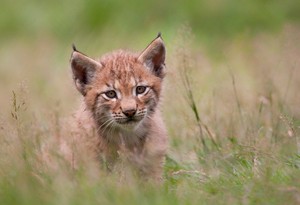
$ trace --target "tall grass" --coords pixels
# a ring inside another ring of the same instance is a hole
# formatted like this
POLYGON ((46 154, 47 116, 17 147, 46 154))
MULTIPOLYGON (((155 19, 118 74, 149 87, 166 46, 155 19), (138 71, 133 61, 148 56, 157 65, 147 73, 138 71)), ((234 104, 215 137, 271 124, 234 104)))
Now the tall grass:
MULTIPOLYGON (((68 139, 72 142, 72 134, 64 131, 68 121, 63 118, 77 106, 73 99, 79 96, 71 86, 71 80, 64 81, 68 77, 65 72, 56 71, 57 78, 64 82, 44 88, 50 92, 56 85, 64 88, 56 90, 54 99, 47 103, 47 94, 22 86, 4 98, 11 104, 10 109, 2 110, 3 116, 0 122, 0 204, 7 204, 222 204, 298 204, 300 193, 300 174, 299 135, 300 117, 298 89, 300 85, 298 58, 299 49, 298 28, 288 27, 279 35, 258 35, 249 42, 238 39, 219 49, 223 60, 217 61, 198 48, 193 46, 194 42, 192 32, 185 28, 168 44, 168 76, 166 80, 162 109, 170 137, 170 147, 164 169, 164 183, 160 186, 139 180, 125 165, 109 174, 73 150, 73 157, 82 158, 76 170, 60 153, 58 143, 60 137, 68 139), (59 103, 50 104, 59 99, 59 103), (37 104, 38 99, 43 103, 37 104)), ((32 72, 28 79, 36 79, 44 76, 43 72, 32 72)), ((55 79, 49 74, 49 82, 60 82, 55 79)), ((43 59, 42 63, 46 63, 49 59, 43 59)))

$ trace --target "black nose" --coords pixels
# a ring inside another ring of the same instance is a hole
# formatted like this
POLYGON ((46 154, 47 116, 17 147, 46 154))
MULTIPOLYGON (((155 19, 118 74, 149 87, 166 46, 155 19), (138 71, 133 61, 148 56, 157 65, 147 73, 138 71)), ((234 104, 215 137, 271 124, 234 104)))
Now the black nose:
POLYGON ((131 109, 129 110, 124 110, 123 113, 124 115, 130 118, 134 116, 136 112, 136 110, 135 109, 131 109))

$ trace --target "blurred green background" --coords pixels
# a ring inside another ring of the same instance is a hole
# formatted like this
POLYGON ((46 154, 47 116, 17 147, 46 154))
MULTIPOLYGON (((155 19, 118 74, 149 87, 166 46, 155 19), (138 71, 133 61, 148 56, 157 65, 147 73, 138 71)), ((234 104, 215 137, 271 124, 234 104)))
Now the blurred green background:
MULTIPOLYGON (((183 28, 187 29, 188 41, 186 47, 193 49, 193 58, 200 59, 204 56, 211 59, 214 64, 222 59, 228 52, 227 45, 252 44, 252 40, 261 34, 273 35, 282 31, 287 26, 298 28, 300 17, 300 3, 296 0, 213 0, 207 1, 201 0, 181 1, 177 0, 171 1, 160 0, 146 1, 129 0, 125 1, 109 0, 88 0, 84 1, 74 0, 59 1, 55 0, 40 1, 34 0, 20 0, 16 1, 2 0, 0 16, 0 104, 4 111, 9 109, 11 103, 10 99, 12 90, 18 89, 21 84, 26 85, 31 93, 30 97, 32 105, 43 107, 54 104, 62 99, 69 99, 70 104, 79 97, 73 87, 69 66, 69 58, 73 42, 79 50, 95 58, 109 51, 121 48, 129 49, 135 51, 140 51, 161 31, 167 47, 167 64, 171 66, 176 57, 172 57, 179 39, 185 32, 183 28)), ((247 45, 237 49, 248 50, 247 45)), ((68 102, 61 105, 68 107, 68 102)))
POLYGON ((181 1, 177 0, 173 1, 160 0, 146 1, 126 0, 128 1, 104 0, 88 0, 84 1, 74 0, 70 0, 60 1, 56 0, 50 1, 22 0, 14 1, 2 0, 1 4, 0 23, 1 36, 0 40, 2 44, 20 37, 23 40, 33 40, 47 36, 53 38, 59 42, 65 44, 69 44, 75 41, 79 42, 83 38, 91 38, 100 42, 99 47, 103 44, 113 43, 117 40, 124 39, 132 41, 153 35, 159 31, 163 32, 164 36, 171 38, 181 24, 189 24, 195 34, 197 39, 204 41, 212 41, 212 39, 220 39, 232 38, 242 33, 250 35, 263 31, 274 31, 279 30, 286 22, 299 22, 300 18, 300 6, 299 1, 295 0, 213 0, 207 1, 201 0, 181 1))

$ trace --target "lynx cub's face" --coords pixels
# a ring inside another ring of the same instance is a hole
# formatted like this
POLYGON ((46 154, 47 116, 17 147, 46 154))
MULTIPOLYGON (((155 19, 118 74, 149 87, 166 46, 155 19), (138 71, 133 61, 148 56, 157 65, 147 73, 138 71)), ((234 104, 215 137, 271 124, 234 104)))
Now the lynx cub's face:
POLYGON ((73 47, 73 52, 71 58, 71 65, 73 73, 73 78, 77 89, 84 97, 87 108, 91 111, 100 131, 107 132, 113 128, 129 130, 135 130, 145 121, 151 117, 155 110, 160 96, 162 80, 164 76, 165 47, 160 34, 158 37, 151 42, 145 50, 138 55, 125 51, 118 51, 105 55, 98 61, 92 59, 78 51, 73 47))

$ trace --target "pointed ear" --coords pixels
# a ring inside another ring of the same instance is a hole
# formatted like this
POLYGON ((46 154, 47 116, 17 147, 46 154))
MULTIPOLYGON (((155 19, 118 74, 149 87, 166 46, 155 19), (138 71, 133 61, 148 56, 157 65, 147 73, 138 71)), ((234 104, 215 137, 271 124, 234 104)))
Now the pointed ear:
POLYGON ((163 78, 165 74, 165 55, 166 51, 160 32, 157 37, 152 41, 140 55, 137 59, 145 66, 155 75, 158 77, 163 78))
POLYGON ((81 53, 76 49, 74 45, 73 46, 73 53, 72 51, 70 62, 72 70, 74 83, 77 89, 81 94, 85 96, 87 91, 86 88, 91 82, 97 69, 101 69, 102 66, 101 63, 94 60, 81 53))

